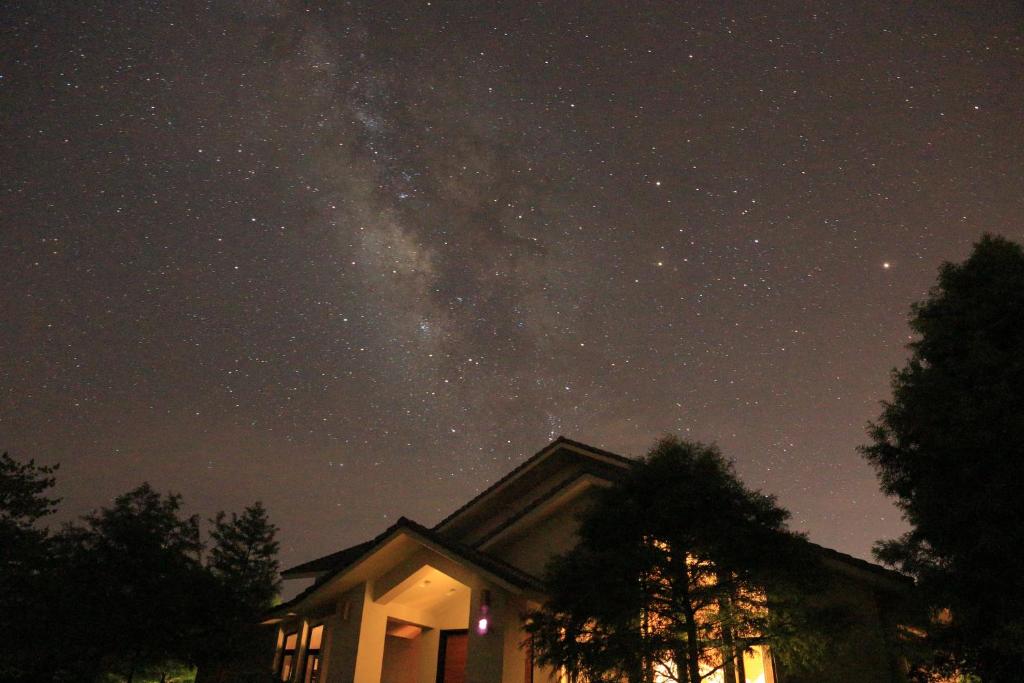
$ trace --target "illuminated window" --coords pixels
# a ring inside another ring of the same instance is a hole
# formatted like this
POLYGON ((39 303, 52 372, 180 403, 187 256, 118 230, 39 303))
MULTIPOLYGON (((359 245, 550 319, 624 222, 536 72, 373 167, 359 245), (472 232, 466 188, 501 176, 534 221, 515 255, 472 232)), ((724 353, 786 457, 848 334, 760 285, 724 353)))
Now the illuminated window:
MULTIPOLYGON (((702 654, 699 666, 702 679, 706 683, 776 683, 771 656, 764 645, 754 645, 744 652, 741 667, 737 661, 730 664, 724 661, 724 652, 709 650, 702 654)), ((654 597, 667 598, 671 595, 672 585, 663 568, 671 560, 672 548, 668 542, 654 537, 646 537, 646 541, 650 547, 664 553, 662 566, 656 563, 642 579, 645 590, 654 597)), ((686 563, 688 578, 696 589, 716 587, 720 577, 715 565, 706 559, 687 554, 686 563)), ((707 624, 709 638, 723 639, 719 604, 717 600, 706 601, 695 606, 694 619, 700 624, 707 624)), ((767 617, 767 598, 763 591, 740 586, 732 599, 741 604, 745 612, 754 617, 767 617)), ((666 633, 672 626, 670 620, 652 610, 643 614, 641 629, 645 638, 651 634, 666 633)), ((679 679, 675 664, 668 652, 665 660, 653 662, 653 683, 668 683, 679 679)), ((754 639, 759 635, 749 627, 740 631, 733 630, 732 636, 744 639, 754 639)))
POLYGON ((775 679, 773 674, 771 657, 764 646, 759 645, 751 647, 753 648, 743 654, 746 683, 774 683, 775 679))
POLYGON ((294 672, 296 653, 298 642, 298 632, 291 632, 285 636, 279 673, 281 681, 290 681, 294 672))
MULTIPOLYGON (((755 645, 743 654, 743 680, 739 682, 740 674, 737 670, 735 679, 736 683, 775 683, 776 679, 773 672, 771 656, 764 645, 755 645)), ((723 668, 708 674, 710 667, 702 666, 702 674, 706 676, 703 680, 708 683, 732 683, 731 677, 727 677, 723 668)), ((722 663, 720 659, 715 665, 720 667, 722 663)))
POLYGON ((322 624, 314 627, 311 632, 305 660, 304 673, 304 683, 318 683, 321 679, 321 653, 324 629, 322 624))

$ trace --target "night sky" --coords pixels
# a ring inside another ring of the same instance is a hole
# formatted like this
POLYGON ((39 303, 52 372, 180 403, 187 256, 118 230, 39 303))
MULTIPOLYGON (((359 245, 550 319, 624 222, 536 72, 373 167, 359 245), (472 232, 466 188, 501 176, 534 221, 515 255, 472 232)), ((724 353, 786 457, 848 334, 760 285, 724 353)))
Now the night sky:
POLYGON ((961 260, 984 230, 1024 240, 1024 10, 1019 2, 646 2, 642 3, 300 2, 65 2, 5 2, 2 17, 0 223, 0 447, 18 458, 60 463, 61 520, 92 510, 143 481, 184 494, 190 510, 206 516, 262 499, 282 530, 282 562, 289 565, 375 535, 402 514, 430 525, 560 434, 629 455, 640 455, 664 432, 718 443, 749 485, 777 494, 812 540, 867 558, 873 541, 901 532, 900 515, 878 492, 874 473, 856 451, 888 390, 888 371, 906 358, 908 305, 924 296, 943 260, 961 260))

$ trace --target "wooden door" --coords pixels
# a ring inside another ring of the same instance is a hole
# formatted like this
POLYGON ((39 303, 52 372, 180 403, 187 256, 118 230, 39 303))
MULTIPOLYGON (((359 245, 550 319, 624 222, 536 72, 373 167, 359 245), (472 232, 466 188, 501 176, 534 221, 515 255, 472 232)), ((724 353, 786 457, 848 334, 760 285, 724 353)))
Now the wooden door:
POLYGON ((459 630, 455 631, 442 631, 440 635, 438 659, 437 683, 465 683, 468 636, 467 630, 459 630))

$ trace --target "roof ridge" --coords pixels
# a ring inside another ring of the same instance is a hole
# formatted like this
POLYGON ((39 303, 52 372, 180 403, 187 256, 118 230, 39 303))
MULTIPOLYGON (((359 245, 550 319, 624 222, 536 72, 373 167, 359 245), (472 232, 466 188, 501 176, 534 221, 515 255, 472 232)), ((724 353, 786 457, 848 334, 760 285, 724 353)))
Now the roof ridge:
POLYGON ((460 514, 504 483, 538 460, 543 455, 558 445, 568 445, 600 455, 618 460, 624 463, 630 463, 634 461, 630 458, 559 435, 556 439, 552 441, 500 478, 491 484, 482 491, 434 525, 433 530, 438 530, 460 514))
MULTIPOLYGON (((504 475, 429 529, 436 532, 439 528, 484 496, 554 447, 564 444, 624 462, 633 462, 627 457, 560 435, 532 455, 515 468, 504 475)), ((376 537, 295 565, 280 571, 283 578, 305 573, 329 571, 337 564, 345 560, 348 553, 355 553, 360 549, 373 543, 376 537)), ((396 524, 404 519, 418 525, 414 520, 401 516, 396 524)))

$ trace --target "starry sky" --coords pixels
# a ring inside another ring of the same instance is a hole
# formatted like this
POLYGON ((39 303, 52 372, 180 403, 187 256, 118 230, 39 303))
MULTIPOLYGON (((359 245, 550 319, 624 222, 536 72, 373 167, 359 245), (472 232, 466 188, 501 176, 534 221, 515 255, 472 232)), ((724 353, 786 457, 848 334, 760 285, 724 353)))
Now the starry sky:
POLYGON ((184 494, 190 510, 206 516, 262 499, 281 528, 282 562, 290 565, 370 537, 403 514, 430 525, 560 434, 629 455, 640 455, 664 432, 717 442, 749 485, 777 494, 812 540, 866 558, 873 541, 901 532, 900 515, 878 492, 874 473, 855 451, 888 391, 888 372, 906 359, 908 305, 926 294, 942 261, 963 259, 984 230, 1024 240, 1024 10, 1019 2, 509 2, 151 2, 5 2, 2 21, 0 151, 0 451, 61 465, 62 520, 94 509, 143 481, 184 494))

